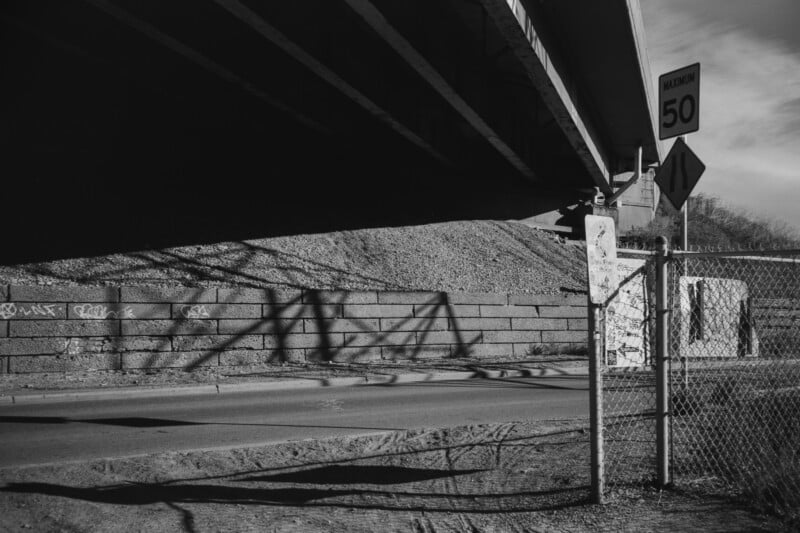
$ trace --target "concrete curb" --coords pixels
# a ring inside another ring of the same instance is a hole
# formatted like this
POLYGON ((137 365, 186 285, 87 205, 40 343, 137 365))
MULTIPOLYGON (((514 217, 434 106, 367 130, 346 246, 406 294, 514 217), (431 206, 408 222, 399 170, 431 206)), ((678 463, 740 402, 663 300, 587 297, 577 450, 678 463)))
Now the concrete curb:
POLYGON ((584 367, 550 367, 515 370, 495 370, 457 371, 430 373, 414 373, 365 377, 352 377, 284 380, 280 381, 191 386, 182 387, 132 388, 106 389, 102 390, 45 392, 4 396, 0 396, 0 405, 25 404, 48 402, 69 402, 73 401, 126 399, 217 394, 229 394, 247 392, 262 392, 333 387, 346 387, 370 385, 389 385, 428 382, 454 381, 483 378, 492 379, 530 377, 557 377, 588 376, 588 369, 584 367))

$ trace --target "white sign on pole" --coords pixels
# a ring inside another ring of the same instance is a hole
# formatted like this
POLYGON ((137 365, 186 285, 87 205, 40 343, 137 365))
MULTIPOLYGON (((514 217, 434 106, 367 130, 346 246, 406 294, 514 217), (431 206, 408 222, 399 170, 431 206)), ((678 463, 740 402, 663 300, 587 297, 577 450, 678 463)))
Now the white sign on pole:
POLYGON ((603 305, 610 299, 618 287, 615 228, 613 219, 609 217, 590 215, 586 215, 585 220, 586 246, 589 289, 590 300, 592 304, 603 305))
POLYGON ((659 138, 662 140, 695 132, 699 130, 699 98, 700 76, 700 62, 659 76, 659 138))

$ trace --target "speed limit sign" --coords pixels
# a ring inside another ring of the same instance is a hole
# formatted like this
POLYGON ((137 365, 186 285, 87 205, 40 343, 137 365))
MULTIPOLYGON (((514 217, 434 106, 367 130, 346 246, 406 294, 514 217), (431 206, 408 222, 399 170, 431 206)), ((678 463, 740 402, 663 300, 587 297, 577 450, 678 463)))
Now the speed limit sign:
POLYGON ((662 140, 698 131, 699 127, 699 104, 700 64, 698 63, 664 74, 659 77, 659 138, 662 140))

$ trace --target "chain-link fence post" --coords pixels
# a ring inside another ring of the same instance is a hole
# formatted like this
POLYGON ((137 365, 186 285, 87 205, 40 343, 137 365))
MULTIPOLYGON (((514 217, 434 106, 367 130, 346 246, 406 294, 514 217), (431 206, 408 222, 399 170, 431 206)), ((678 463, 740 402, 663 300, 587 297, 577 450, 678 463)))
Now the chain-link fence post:
POLYGON ((602 381, 603 343, 602 324, 603 306, 591 303, 591 298, 588 305, 589 315, 589 337, 590 355, 589 359, 590 381, 590 399, 591 469, 592 502, 599 504, 604 503, 605 484, 603 438, 603 386, 602 381))
POLYGON ((669 454, 669 391, 668 374, 670 360, 669 345, 669 315, 670 311, 668 297, 668 260, 669 248, 667 239, 662 236, 657 238, 656 269, 656 411, 657 465, 657 484, 662 489, 670 483, 669 454))

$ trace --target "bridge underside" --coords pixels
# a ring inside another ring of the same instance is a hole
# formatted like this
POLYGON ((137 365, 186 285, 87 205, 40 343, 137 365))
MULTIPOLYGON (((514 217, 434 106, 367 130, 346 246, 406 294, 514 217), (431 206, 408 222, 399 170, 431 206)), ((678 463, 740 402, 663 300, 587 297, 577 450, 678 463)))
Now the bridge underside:
MULTIPOLYGON (((561 209, 565 225, 570 223, 569 211, 596 186, 609 193, 612 174, 631 168, 635 145, 645 145, 645 160, 658 161, 645 93, 627 78, 641 76, 638 70, 621 67, 618 80, 593 79, 591 51, 576 53, 580 24, 567 26, 559 7, 511 6, 503 0, 318 0, 299 3, 222 0, 172 0, 163 3, 132 0, 16 0, 0 6, 0 58, 4 81, 0 90, 0 139, 7 190, 4 212, 14 228, 3 263, 162 246, 352 228, 480 218, 524 218, 561 209), (632 93, 613 96, 636 112, 620 114, 604 93, 619 84, 632 93)), ((622 65, 637 64, 626 1, 602 14, 628 34, 604 44, 635 56, 618 59, 622 65)))

